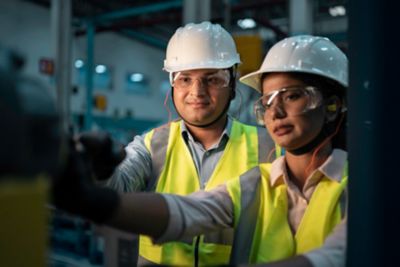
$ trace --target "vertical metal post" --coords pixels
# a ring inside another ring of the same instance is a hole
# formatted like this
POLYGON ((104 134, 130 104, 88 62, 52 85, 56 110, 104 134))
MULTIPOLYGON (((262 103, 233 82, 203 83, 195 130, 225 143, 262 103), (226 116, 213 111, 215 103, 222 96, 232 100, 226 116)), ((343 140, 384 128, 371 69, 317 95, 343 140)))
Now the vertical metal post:
POLYGON ((231 27, 231 18, 232 20, 231 11, 231 0, 224 0, 224 28, 228 31, 230 31, 231 27))
POLYGON ((209 21, 211 18, 211 1, 209 0, 184 0, 183 9, 183 24, 191 23, 199 23, 203 21, 209 21))
POLYGON ((57 102, 62 121, 61 128, 63 134, 68 133, 70 118, 70 98, 71 76, 71 41, 72 37, 71 30, 71 0, 52 0, 51 5, 51 23, 52 29, 53 49, 55 65, 55 84, 57 91, 57 102))
POLYGON ((307 34, 313 34, 313 0, 289 0, 289 25, 290 35, 307 34))
POLYGON ((86 112, 85 116, 84 125, 85 130, 90 130, 92 126, 93 118, 92 114, 93 100, 93 88, 94 54, 94 49, 95 27, 93 20, 87 20, 87 56, 85 68, 86 72, 86 112))

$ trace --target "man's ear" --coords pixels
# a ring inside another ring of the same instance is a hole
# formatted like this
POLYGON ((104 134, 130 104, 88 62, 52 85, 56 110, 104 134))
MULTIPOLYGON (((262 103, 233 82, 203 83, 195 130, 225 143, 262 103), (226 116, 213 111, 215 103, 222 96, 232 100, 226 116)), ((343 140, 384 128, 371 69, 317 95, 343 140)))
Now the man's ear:
POLYGON ((342 103, 341 102, 338 96, 331 96, 326 102, 326 119, 325 117, 326 122, 331 122, 335 121, 338 116, 338 115, 340 112, 342 103))

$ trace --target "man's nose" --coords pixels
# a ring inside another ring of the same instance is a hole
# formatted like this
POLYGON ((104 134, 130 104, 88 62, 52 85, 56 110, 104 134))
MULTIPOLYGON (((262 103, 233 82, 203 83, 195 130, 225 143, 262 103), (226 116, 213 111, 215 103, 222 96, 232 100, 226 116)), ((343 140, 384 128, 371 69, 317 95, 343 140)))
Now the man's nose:
POLYGON ((190 89, 190 93, 196 95, 204 95, 206 90, 206 86, 202 79, 198 78, 199 79, 194 79, 193 83, 190 89))

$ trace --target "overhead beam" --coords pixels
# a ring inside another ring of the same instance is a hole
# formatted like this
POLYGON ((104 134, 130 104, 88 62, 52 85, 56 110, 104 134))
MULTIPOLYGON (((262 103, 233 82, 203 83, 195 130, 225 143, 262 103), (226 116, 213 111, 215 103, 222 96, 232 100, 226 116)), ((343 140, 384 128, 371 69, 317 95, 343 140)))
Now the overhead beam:
POLYGON ((139 41, 141 41, 147 44, 162 50, 165 50, 167 46, 167 42, 158 38, 152 36, 147 34, 142 33, 137 31, 131 30, 120 30, 120 32, 139 41))
MULTIPOLYGON (((168 15, 157 15, 150 18, 143 19, 137 20, 124 21, 111 24, 113 25, 101 25, 96 27, 96 33, 111 31, 119 31, 125 28, 134 29, 145 27, 149 27, 155 25, 155 24, 160 25, 170 23, 175 23, 179 24, 182 18, 182 13, 175 10, 174 11, 170 11, 168 15)), ((75 32, 74 36, 78 37, 86 34, 86 29, 80 29, 75 32)))
POLYGON ((232 11, 239 11, 247 9, 257 9, 268 6, 280 4, 286 4, 287 2, 287 0, 256 0, 252 1, 248 1, 241 3, 233 4, 231 5, 232 11))

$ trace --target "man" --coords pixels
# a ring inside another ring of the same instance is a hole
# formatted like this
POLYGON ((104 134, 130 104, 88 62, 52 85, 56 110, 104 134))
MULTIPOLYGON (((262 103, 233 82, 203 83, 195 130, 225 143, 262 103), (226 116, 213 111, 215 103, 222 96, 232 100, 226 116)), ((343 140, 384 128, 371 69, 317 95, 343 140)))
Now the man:
MULTIPOLYGON (((178 29, 169 41, 164 62, 164 70, 168 71, 172 88, 172 100, 180 119, 162 126, 134 139, 125 149, 127 156, 106 183, 110 187, 122 192, 141 191, 152 191, 185 195, 200 190, 208 190, 238 175, 255 166, 260 162, 265 162, 270 151, 274 150, 274 144, 268 137, 265 129, 243 124, 228 116, 227 112, 231 101, 235 96, 236 67, 240 60, 232 37, 220 25, 205 22, 198 24, 189 24, 178 29)), ((140 253, 139 265, 150 263, 174 265, 200 265, 223 264, 229 261, 232 239, 232 230, 224 230, 180 242, 173 242, 160 246, 154 245, 150 239, 144 236, 140 236, 139 255, 140 253)))

